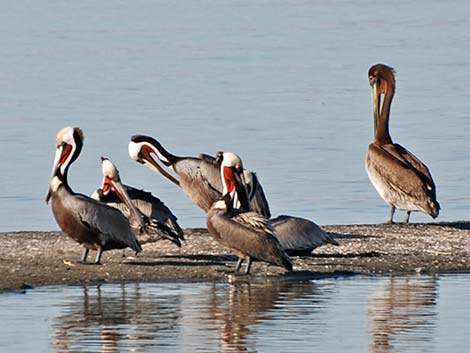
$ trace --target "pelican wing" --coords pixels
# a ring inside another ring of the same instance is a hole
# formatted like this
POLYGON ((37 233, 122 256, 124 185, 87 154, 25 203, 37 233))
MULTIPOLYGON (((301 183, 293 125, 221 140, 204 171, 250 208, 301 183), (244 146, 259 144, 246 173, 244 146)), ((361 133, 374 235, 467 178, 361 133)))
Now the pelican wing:
POLYGON ((179 247, 181 247, 180 240, 184 240, 184 233, 177 223, 176 218, 168 209, 168 211, 172 217, 166 217, 155 210, 150 203, 145 201, 141 196, 148 194, 152 198, 158 200, 166 209, 166 207, 161 201, 154 197, 149 193, 144 191, 125 186, 128 194, 138 213, 143 221, 145 226, 142 228, 140 223, 129 210, 126 204, 121 201, 113 191, 100 200, 109 206, 118 209, 128 220, 131 226, 138 238, 141 244, 149 243, 158 241, 162 239, 166 239, 171 241, 179 247), (158 218, 152 217, 155 212, 158 218), (136 198, 136 192, 140 197, 136 198))
POLYGON ((239 213, 234 219, 221 214, 209 215, 208 220, 212 228, 220 234, 221 241, 227 246, 236 250, 246 255, 269 263, 288 268, 292 268, 292 264, 286 253, 282 249, 279 242, 272 232, 272 230, 263 232, 262 229, 268 230, 270 227, 269 222, 249 218, 254 217, 262 218, 260 215, 254 212, 239 213))
POLYGON ((217 161, 216 157, 204 153, 200 153, 198 156, 198 158, 205 161, 213 164, 217 166, 217 168, 220 168, 220 162, 217 162, 217 161))
POLYGON ((392 145, 388 145, 380 147, 372 143, 369 146, 367 158, 368 168, 373 168, 376 173, 388 184, 391 189, 397 192, 402 193, 416 199, 425 199, 430 195, 434 196, 435 192, 434 183, 429 181, 429 178, 415 168, 412 164, 408 162, 406 158, 392 145))
POLYGON ((426 165, 422 162, 413 154, 407 150, 407 149, 400 145, 395 143, 393 146, 395 147, 388 150, 388 145, 384 146, 387 151, 398 159, 403 160, 414 168, 418 172, 423 176, 427 185, 433 190, 435 189, 435 185, 433 179, 429 170, 426 165))
POLYGON ((136 207, 144 216, 148 218, 151 223, 155 223, 156 222, 165 226, 180 239, 184 240, 184 233, 183 231, 177 222, 177 218, 165 204, 158 198, 148 192, 125 185, 126 190, 130 198, 136 207))
POLYGON ((80 194, 75 194, 76 206, 76 211, 79 218, 84 225, 93 232, 101 235, 104 244, 116 244, 120 247, 129 247, 139 253, 142 249, 140 244, 131 228, 128 220, 120 211, 88 197, 80 194))
POLYGON ((252 230, 261 234, 268 234, 277 238, 277 235, 276 235, 269 219, 254 211, 246 212, 238 210, 234 210, 232 216, 232 221, 233 221, 252 230))
POLYGON ((311 221, 306 219, 291 216, 281 215, 271 220, 271 224, 274 229, 283 249, 286 250, 294 250, 296 251, 311 250, 320 246, 327 244, 339 245, 332 236, 322 230, 318 225, 311 221))

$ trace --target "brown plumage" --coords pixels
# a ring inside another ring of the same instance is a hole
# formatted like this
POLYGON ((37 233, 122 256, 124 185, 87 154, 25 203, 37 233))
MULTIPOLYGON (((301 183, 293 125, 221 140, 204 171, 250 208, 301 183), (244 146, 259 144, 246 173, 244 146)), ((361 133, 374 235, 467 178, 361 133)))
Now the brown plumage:
POLYGON ((395 91, 395 73, 392 68, 382 64, 376 64, 369 69, 369 81, 372 91, 374 118, 374 141, 369 145, 366 158, 366 170, 372 183, 384 201, 391 206, 391 210, 389 222, 393 224, 393 216, 396 208, 407 211, 405 223, 409 223, 409 216, 412 211, 421 211, 435 218, 439 215, 440 206, 436 198, 436 188, 429 169, 413 154, 397 143, 393 143, 389 131, 389 121, 391 104, 395 91), (382 109, 380 107, 383 94, 383 100, 382 109))
POLYGON ((305 256, 310 254, 314 249, 323 245, 329 244, 337 246, 339 245, 333 237, 328 233, 324 231, 315 223, 307 219, 293 216, 281 215, 270 220, 272 226, 275 231, 279 241, 282 247, 289 256, 305 256))
MULTIPOLYGON (((251 261, 252 257, 284 268, 291 271, 293 267, 292 263, 287 254, 283 251, 269 220, 256 212, 250 212, 232 209, 233 197, 237 191, 243 196, 240 192, 243 187, 240 183, 242 170, 236 171, 235 161, 239 160, 238 156, 225 152, 223 161, 221 167, 221 174, 223 175, 224 195, 223 199, 216 202, 209 211, 207 217, 207 224, 210 234, 218 241, 224 245, 232 249, 241 255, 238 263, 236 269, 238 271, 245 257, 248 261, 246 271, 247 275, 250 271, 251 261)), ((247 202, 247 199, 241 200, 242 204, 247 202)))
MULTIPOLYGON (((103 251, 114 249, 122 249, 128 247, 139 253, 142 249, 126 217, 119 211, 102 203, 80 194, 74 193, 67 183, 68 168, 76 159, 80 153, 83 145, 83 132, 78 128, 67 127, 60 130, 57 136, 57 147, 49 191, 46 197, 46 204, 52 198, 52 208, 55 219, 63 231, 71 238, 84 246, 85 250, 81 261, 85 262, 90 249, 98 251, 95 263, 99 265, 103 251)), ((123 197, 128 197, 124 192, 123 197)))

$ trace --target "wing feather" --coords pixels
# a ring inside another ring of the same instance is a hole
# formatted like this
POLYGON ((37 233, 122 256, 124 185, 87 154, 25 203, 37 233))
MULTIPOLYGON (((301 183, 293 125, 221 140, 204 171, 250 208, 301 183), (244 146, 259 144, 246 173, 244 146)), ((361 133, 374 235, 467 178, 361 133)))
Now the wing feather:
POLYGON ((280 243, 271 231, 262 232, 261 229, 270 229, 270 224, 260 220, 261 216, 254 212, 239 213, 233 218, 218 214, 213 215, 209 213, 208 220, 210 223, 210 229, 214 229, 219 234, 220 240, 223 244, 248 256, 276 265, 291 269, 292 264, 286 253, 282 249, 280 243), (252 215, 260 218, 256 220, 248 220, 252 215))
POLYGON ((220 174, 220 170, 212 163, 201 159, 188 157, 176 163, 174 166, 176 172, 179 176, 180 180, 180 185, 191 200, 206 212, 208 211, 214 202, 220 198, 222 189, 222 184, 220 174))
POLYGON ((177 218, 165 204, 159 198, 154 196, 152 193, 125 185, 126 190, 130 198, 136 207, 144 216, 148 218, 151 223, 157 223, 163 225, 176 235, 178 239, 184 240, 184 232, 177 222, 177 218))
POLYGON ((142 249, 126 217, 120 211, 88 197, 80 194, 75 194, 76 204, 76 211, 81 221, 94 232, 99 234, 102 237, 103 249, 106 250, 106 243, 113 247, 129 247, 139 253, 142 249))
POLYGON ((370 143, 368 151, 368 159, 367 157, 368 168, 372 168, 386 183, 393 191, 402 193, 416 199, 427 198, 429 192, 435 194, 434 183, 430 184, 428 179, 424 174, 420 172, 410 163, 406 160, 410 157, 404 158, 391 144, 384 148, 370 143), (428 185, 432 187, 430 191, 428 185))
POLYGON ((419 175, 427 185, 428 189, 433 190, 435 189, 435 185, 433 179, 429 170, 426 165, 417 158, 417 157, 402 146, 398 144, 394 144, 395 149, 386 150, 397 158, 402 159, 414 168, 420 175, 419 175))
POLYGON ((281 215, 271 220, 271 223, 277 235, 283 249, 288 250, 300 251, 307 250, 312 250, 320 246, 327 244, 339 245, 332 236, 325 232, 315 223, 307 219, 291 216, 281 215))

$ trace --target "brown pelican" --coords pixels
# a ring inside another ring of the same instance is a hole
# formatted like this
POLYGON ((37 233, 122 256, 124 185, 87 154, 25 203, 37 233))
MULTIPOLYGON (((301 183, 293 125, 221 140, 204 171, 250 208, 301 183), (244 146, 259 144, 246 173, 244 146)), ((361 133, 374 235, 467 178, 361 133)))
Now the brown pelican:
MULTIPOLYGON (((52 210, 58 224, 67 235, 85 247, 81 262, 86 263, 87 256, 90 249, 98 251, 94 264, 100 264, 102 252, 108 250, 130 247, 137 253, 142 250, 140 244, 132 230, 126 217, 118 210, 81 194, 74 193, 68 184, 67 179, 69 166, 76 160, 80 153, 83 145, 83 134, 80 128, 65 127, 58 132, 56 142, 57 147, 52 172, 49 191, 46 197, 46 204, 52 197, 52 210)), ((125 192, 121 194, 126 202, 130 202, 125 192)))
MULTIPOLYGON (((206 155, 199 155, 203 158, 191 157, 182 157, 176 156, 168 152, 158 141, 151 137, 140 135, 136 135, 131 138, 129 145, 129 153, 132 159, 138 162, 146 165, 151 169, 158 172, 177 185, 180 186, 187 195, 192 201, 206 212, 211 208, 212 204, 222 196, 222 184, 220 178, 220 161, 213 157, 206 155), (153 155, 163 164, 173 170, 177 174, 178 180, 166 171, 156 160, 153 155)), ((263 205, 251 204, 252 209, 264 215, 269 218, 270 214, 269 207, 266 201, 263 205)), ((255 195, 263 192, 260 184, 254 191, 255 195)))
POLYGON ((180 240, 184 240, 184 235, 183 231, 177 222, 177 219, 164 203, 159 199, 148 192, 125 185, 121 183, 119 172, 115 166, 108 158, 102 157, 102 165, 103 181, 101 186, 91 197, 118 209, 128 218, 141 244, 157 241, 163 239, 168 239, 179 247, 181 247, 180 240), (122 201, 119 194, 123 194, 125 191, 132 202, 128 205, 122 201), (132 213, 129 207, 135 208, 132 213), (136 219, 135 214, 141 216, 136 219))
POLYGON ((439 215, 440 206, 436 198, 436 188, 429 169, 415 156, 399 144, 393 143, 389 131, 389 121, 391 104, 395 91, 395 73, 392 68, 382 64, 376 64, 369 69, 368 76, 372 91, 374 127, 374 141, 369 145, 366 160, 366 168, 369 178, 379 194, 391 207, 389 223, 393 223, 393 216, 396 208, 407 211, 405 223, 409 222, 410 212, 415 211, 421 211, 435 218, 439 215), (383 94, 383 103, 381 108, 381 100, 383 94))
MULTIPOLYGON (((307 219, 285 215, 281 215, 275 218, 271 218, 270 222, 283 249, 289 256, 302 256, 310 254, 316 248, 326 244, 339 245, 330 234, 326 233, 315 223, 307 219)), ((251 210, 261 214, 267 218, 270 218, 269 206, 262 187, 255 172, 243 169, 243 181, 249 202, 249 208, 243 208, 239 202, 232 204, 233 208, 241 208, 247 211, 251 210), (264 211, 267 210, 267 215, 264 211)), ((220 162, 224 152, 218 152, 216 158, 206 155, 199 156, 208 160, 212 158, 220 169, 220 162)))
POLYGON ((235 194, 237 194, 240 202, 244 207, 249 207, 245 192, 243 188, 241 159, 235 154, 228 152, 224 152, 220 170, 223 187, 223 196, 221 200, 215 202, 207 214, 207 224, 210 234, 218 241, 224 245, 238 252, 240 255, 235 271, 239 270, 244 260, 247 259, 247 264, 245 274, 248 274, 251 267, 252 257, 284 268, 292 272, 293 265, 287 254, 283 251, 269 220, 256 212, 239 210, 232 207, 235 194))

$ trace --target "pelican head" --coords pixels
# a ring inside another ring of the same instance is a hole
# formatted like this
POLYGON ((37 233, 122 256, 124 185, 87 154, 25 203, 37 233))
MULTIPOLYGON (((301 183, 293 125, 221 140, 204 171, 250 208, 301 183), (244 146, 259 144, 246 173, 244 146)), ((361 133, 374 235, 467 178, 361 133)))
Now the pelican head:
POLYGON ((115 191, 119 196, 119 191, 115 185, 122 185, 120 177, 119 172, 115 166, 109 159, 105 157, 101 157, 102 164, 102 168, 103 180, 101 188, 103 195, 107 195, 112 187, 115 191))
MULTIPOLYGON (((68 168, 77 158, 81 151, 83 145, 84 137, 82 130, 79 128, 65 127, 58 132, 56 138, 56 151, 51 176, 51 184, 55 175, 66 183, 68 168)), ((50 185, 50 187, 45 200, 47 204, 51 196, 52 190, 50 185)))
POLYGON ((238 208, 240 207, 245 210, 249 210, 250 209, 246 187, 243 176, 243 166, 241 158, 237 154, 230 152, 222 152, 221 173, 223 188, 223 192, 224 198, 227 194, 231 195, 234 207, 238 208))
POLYGON ((389 90, 393 95, 395 91, 395 73, 394 69, 384 64, 376 64, 371 67, 368 72, 368 77, 371 88, 373 110, 374 126, 374 131, 376 130, 381 111, 381 95, 385 95, 389 90))
POLYGON ((368 72, 369 83, 372 87, 376 86, 377 94, 384 94, 390 89, 395 91, 395 70, 391 67, 384 64, 376 64, 371 67, 368 72))
POLYGON ((127 206, 132 217, 136 219, 142 229, 145 226, 144 221, 132 202, 128 194, 124 185, 122 184, 118 169, 115 166, 112 161, 105 157, 101 157, 102 165, 103 182, 100 189, 98 189, 96 197, 99 197, 99 200, 104 196, 108 195, 111 189, 112 189, 121 200, 127 206))
POLYGON ((163 175, 175 184, 179 185, 179 181, 165 170, 162 167, 153 156, 154 154, 158 160, 166 166, 171 168, 173 163, 176 161, 177 157, 172 155, 167 151, 163 147, 158 141, 151 137, 142 135, 133 135, 128 146, 128 151, 131 158, 136 161, 163 175))

